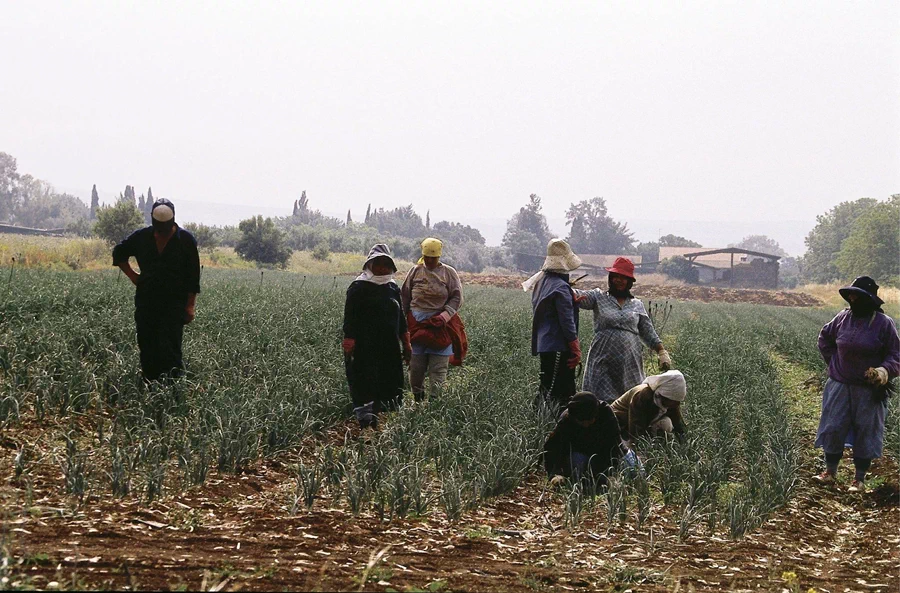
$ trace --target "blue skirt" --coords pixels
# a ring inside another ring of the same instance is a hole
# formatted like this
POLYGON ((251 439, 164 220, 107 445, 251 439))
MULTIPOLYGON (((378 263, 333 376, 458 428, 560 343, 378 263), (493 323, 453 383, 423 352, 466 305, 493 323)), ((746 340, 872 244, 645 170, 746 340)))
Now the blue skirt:
POLYGON ((874 387, 844 384, 829 378, 823 390, 822 412, 814 446, 823 448, 826 453, 834 454, 841 453, 851 432, 854 457, 862 459, 873 459, 882 456, 886 406, 876 398, 874 387))

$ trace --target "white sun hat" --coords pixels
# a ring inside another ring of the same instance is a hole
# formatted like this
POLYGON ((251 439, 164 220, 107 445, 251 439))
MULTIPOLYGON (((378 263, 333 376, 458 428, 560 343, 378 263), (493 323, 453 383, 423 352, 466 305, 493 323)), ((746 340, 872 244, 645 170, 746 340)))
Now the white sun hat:
POLYGON ((547 246, 547 255, 542 267, 542 271, 561 271, 566 272, 574 270, 582 265, 582 261, 572 250, 568 243, 562 239, 556 238, 550 241, 547 246))

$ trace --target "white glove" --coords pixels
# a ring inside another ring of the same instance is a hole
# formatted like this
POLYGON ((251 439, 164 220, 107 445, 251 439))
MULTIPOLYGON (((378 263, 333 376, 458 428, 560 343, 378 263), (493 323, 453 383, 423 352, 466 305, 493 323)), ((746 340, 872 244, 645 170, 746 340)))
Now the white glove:
POLYGON ((658 351, 658 356, 660 369, 664 372, 670 370, 672 366, 672 361, 668 352, 664 349, 658 351))
POLYGON ((889 380, 889 376, 887 370, 883 367, 870 368, 865 373, 866 380, 873 385, 878 386, 883 386, 887 384, 889 380))
POLYGON ((651 430, 654 435, 664 432, 668 433, 673 432, 674 428, 672 421, 668 416, 664 416, 658 420, 651 425, 651 430))

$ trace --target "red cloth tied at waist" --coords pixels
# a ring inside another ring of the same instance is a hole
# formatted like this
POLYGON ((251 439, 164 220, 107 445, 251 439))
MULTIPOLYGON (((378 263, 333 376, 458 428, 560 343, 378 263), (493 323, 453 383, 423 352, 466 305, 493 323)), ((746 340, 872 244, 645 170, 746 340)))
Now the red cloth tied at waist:
POLYGON ((468 346, 464 323, 458 314, 453 315, 447 323, 443 325, 431 324, 431 318, 421 322, 416 321, 412 313, 408 311, 407 320, 411 343, 430 349, 441 350, 451 345, 453 351, 448 364, 455 366, 461 366, 466 355, 468 346))

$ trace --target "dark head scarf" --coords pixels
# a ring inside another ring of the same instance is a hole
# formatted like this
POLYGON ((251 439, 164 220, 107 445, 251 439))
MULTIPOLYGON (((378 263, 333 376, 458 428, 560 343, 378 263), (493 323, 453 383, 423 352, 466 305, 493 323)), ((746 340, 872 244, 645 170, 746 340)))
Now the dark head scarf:
POLYGON ((577 393, 572 397, 567 406, 567 410, 571 418, 578 421, 589 421, 594 419, 598 416, 600 403, 598 399, 590 392, 582 391, 577 393))

